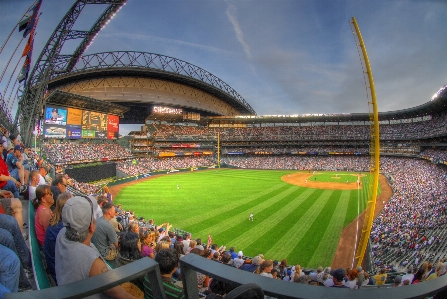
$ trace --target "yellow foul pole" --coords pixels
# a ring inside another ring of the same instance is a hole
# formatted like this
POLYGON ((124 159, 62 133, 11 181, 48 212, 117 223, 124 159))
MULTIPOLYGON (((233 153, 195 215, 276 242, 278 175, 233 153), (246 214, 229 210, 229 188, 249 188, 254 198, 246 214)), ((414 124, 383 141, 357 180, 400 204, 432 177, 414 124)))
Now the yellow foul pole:
POLYGON ((378 189, 380 157, 379 123, 375 89, 373 77, 367 52, 362 36, 355 17, 352 17, 352 23, 354 27, 358 42, 358 46, 361 48, 368 78, 369 84, 369 89, 371 97, 371 104, 374 112, 370 116, 370 121, 373 122, 371 129, 371 140, 370 153, 371 157, 370 174, 373 175, 373 179, 370 190, 361 236, 356 254, 357 263, 358 267, 362 265, 363 259, 367 248, 373 222, 378 189))

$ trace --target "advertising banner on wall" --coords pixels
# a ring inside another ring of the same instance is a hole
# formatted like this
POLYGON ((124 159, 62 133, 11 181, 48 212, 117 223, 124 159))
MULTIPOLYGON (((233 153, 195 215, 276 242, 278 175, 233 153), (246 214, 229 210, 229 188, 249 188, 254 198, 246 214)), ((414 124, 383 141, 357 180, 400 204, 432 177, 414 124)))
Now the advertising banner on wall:
POLYGON ((82 137, 81 128, 81 126, 67 125, 66 132, 66 138, 71 139, 78 139, 82 137))
POLYGON ((84 112, 80 109, 70 108, 68 108, 67 123, 67 125, 74 125, 81 126, 82 122, 82 112, 84 112))
POLYGON ((119 117, 115 115, 108 115, 107 126, 107 131, 112 132, 119 132, 119 117))
POLYGON ((93 130, 86 130, 82 129, 82 138, 95 138, 95 131, 93 130))
POLYGON ((47 138, 54 138, 61 139, 66 138, 66 128, 62 126, 52 126, 46 125, 44 131, 44 137, 47 138))
POLYGON ((109 132, 111 131, 107 132, 107 139, 118 139, 118 132, 109 132))

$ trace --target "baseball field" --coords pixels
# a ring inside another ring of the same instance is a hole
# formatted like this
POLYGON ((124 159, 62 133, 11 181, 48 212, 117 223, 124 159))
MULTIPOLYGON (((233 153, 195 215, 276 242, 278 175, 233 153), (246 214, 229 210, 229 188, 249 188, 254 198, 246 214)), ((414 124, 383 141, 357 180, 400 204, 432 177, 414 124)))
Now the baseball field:
POLYGON ((306 267, 330 266, 334 256, 343 228, 353 221, 365 209, 366 203, 369 174, 341 172, 312 172, 264 170, 221 169, 207 171, 179 173, 153 177, 121 188, 114 202, 121 203, 126 210, 133 210, 137 216, 154 219, 156 223, 170 222, 175 227, 191 232, 194 239, 200 237, 206 244, 209 233, 217 245, 234 246, 236 251, 242 250, 245 255, 252 256, 262 253, 268 259, 287 259, 289 264, 299 264, 306 267), (254 213, 254 220, 250 221, 248 216, 254 213))

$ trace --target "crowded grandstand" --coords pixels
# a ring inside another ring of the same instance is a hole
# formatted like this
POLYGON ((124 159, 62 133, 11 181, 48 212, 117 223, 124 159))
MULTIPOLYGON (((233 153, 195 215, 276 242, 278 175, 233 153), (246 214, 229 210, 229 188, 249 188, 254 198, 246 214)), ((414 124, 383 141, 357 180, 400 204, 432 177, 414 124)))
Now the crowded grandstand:
MULTIPOLYGON (((380 170, 384 183, 392 189, 391 196, 382 202, 372 225, 365 261, 359 266, 350 261, 321 265, 317 268, 308 268, 298 263, 290 264, 284 256, 244 255, 246 248, 237 248, 238 244, 217 244, 207 235, 197 235, 180 227, 173 227, 170 222, 156 223, 152 214, 139 215, 115 199, 122 183, 131 181, 137 184, 155 176, 174 175, 178 172, 217 171, 221 168, 300 171, 315 172, 323 171, 367 173, 372 171, 371 116, 366 113, 258 116, 248 103, 232 88, 215 76, 191 64, 172 58, 176 65, 186 65, 195 71, 185 76, 185 69, 168 71, 142 61, 167 59, 162 55, 140 52, 118 52, 81 55, 101 26, 118 11, 125 1, 117 1, 92 28, 89 34, 77 32, 85 39, 73 62, 67 62, 67 71, 55 70, 43 57, 29 79, 15 119, 2 94, 0 107, 2 151, 0 162, 0 255, 5 274, 0 273, 0 295, 27 291, 54 290, 53 296, 68 296, 75 293, 80 297, 102 292, 113 298, 218 298, 248 298, 235 295, 245 285, 254 294, 252 298, 300 298, 317 294, 335 298, 346 294, 332 296, 323 288, 367 289, 372 292, 376 289, 429 283, 447 274, 447 141, 447 84, 432 101, 410 109, 380 113, 380 170), (101 61, 106 56, 135 58, 118 67, 106 63, 76 64, 80 61, 101 61), (119 136, 119 123, 141 121, 141 131, 131 131, 128 136, 119 136), (141 101, 123 100, 125 94, 135 93, 135 82, 139 83, 141 101), (105 87, 97 82, 107 77, 112 87, 108 96, 98 94, 105 87), (263 278, 289 283, 285 287, 267 282, 263 278), (95 275, 104 280, 91 282, 95 275)), ((417 292, 440 298, 445 287, 437 285, 417 292)), ((65 16, 68 21, 76 17, 74 8, 65 16)), ((56 29, 55 34, 68 39, 65 33, 56 29)), ((247 221, 254 221, 251 211, 247 221)))

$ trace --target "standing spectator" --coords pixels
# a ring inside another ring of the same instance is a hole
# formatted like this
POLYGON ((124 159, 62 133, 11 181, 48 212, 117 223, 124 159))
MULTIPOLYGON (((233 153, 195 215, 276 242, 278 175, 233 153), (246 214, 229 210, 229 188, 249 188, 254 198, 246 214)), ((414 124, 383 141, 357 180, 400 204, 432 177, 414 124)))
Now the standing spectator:
POLYGON ((115 208, 111 203, 105 202, 102 207, 103 215, 102 217, 96 219, 96 230, 93 235, 92 240, 93 243, 101 254, 106 260, 113 260, 116 258, 118 251, 118 240, 117 235, 115 231, 109 221, 115 214, 115 208))
POLYGON ((12 143, 9 137, 10 135, 10 133, 7 129, 1 139, 2 143, 2 149, 3 147, 2 154, 2 158, 5 162, 8 154, 8 151, 13 148, 12 143))

